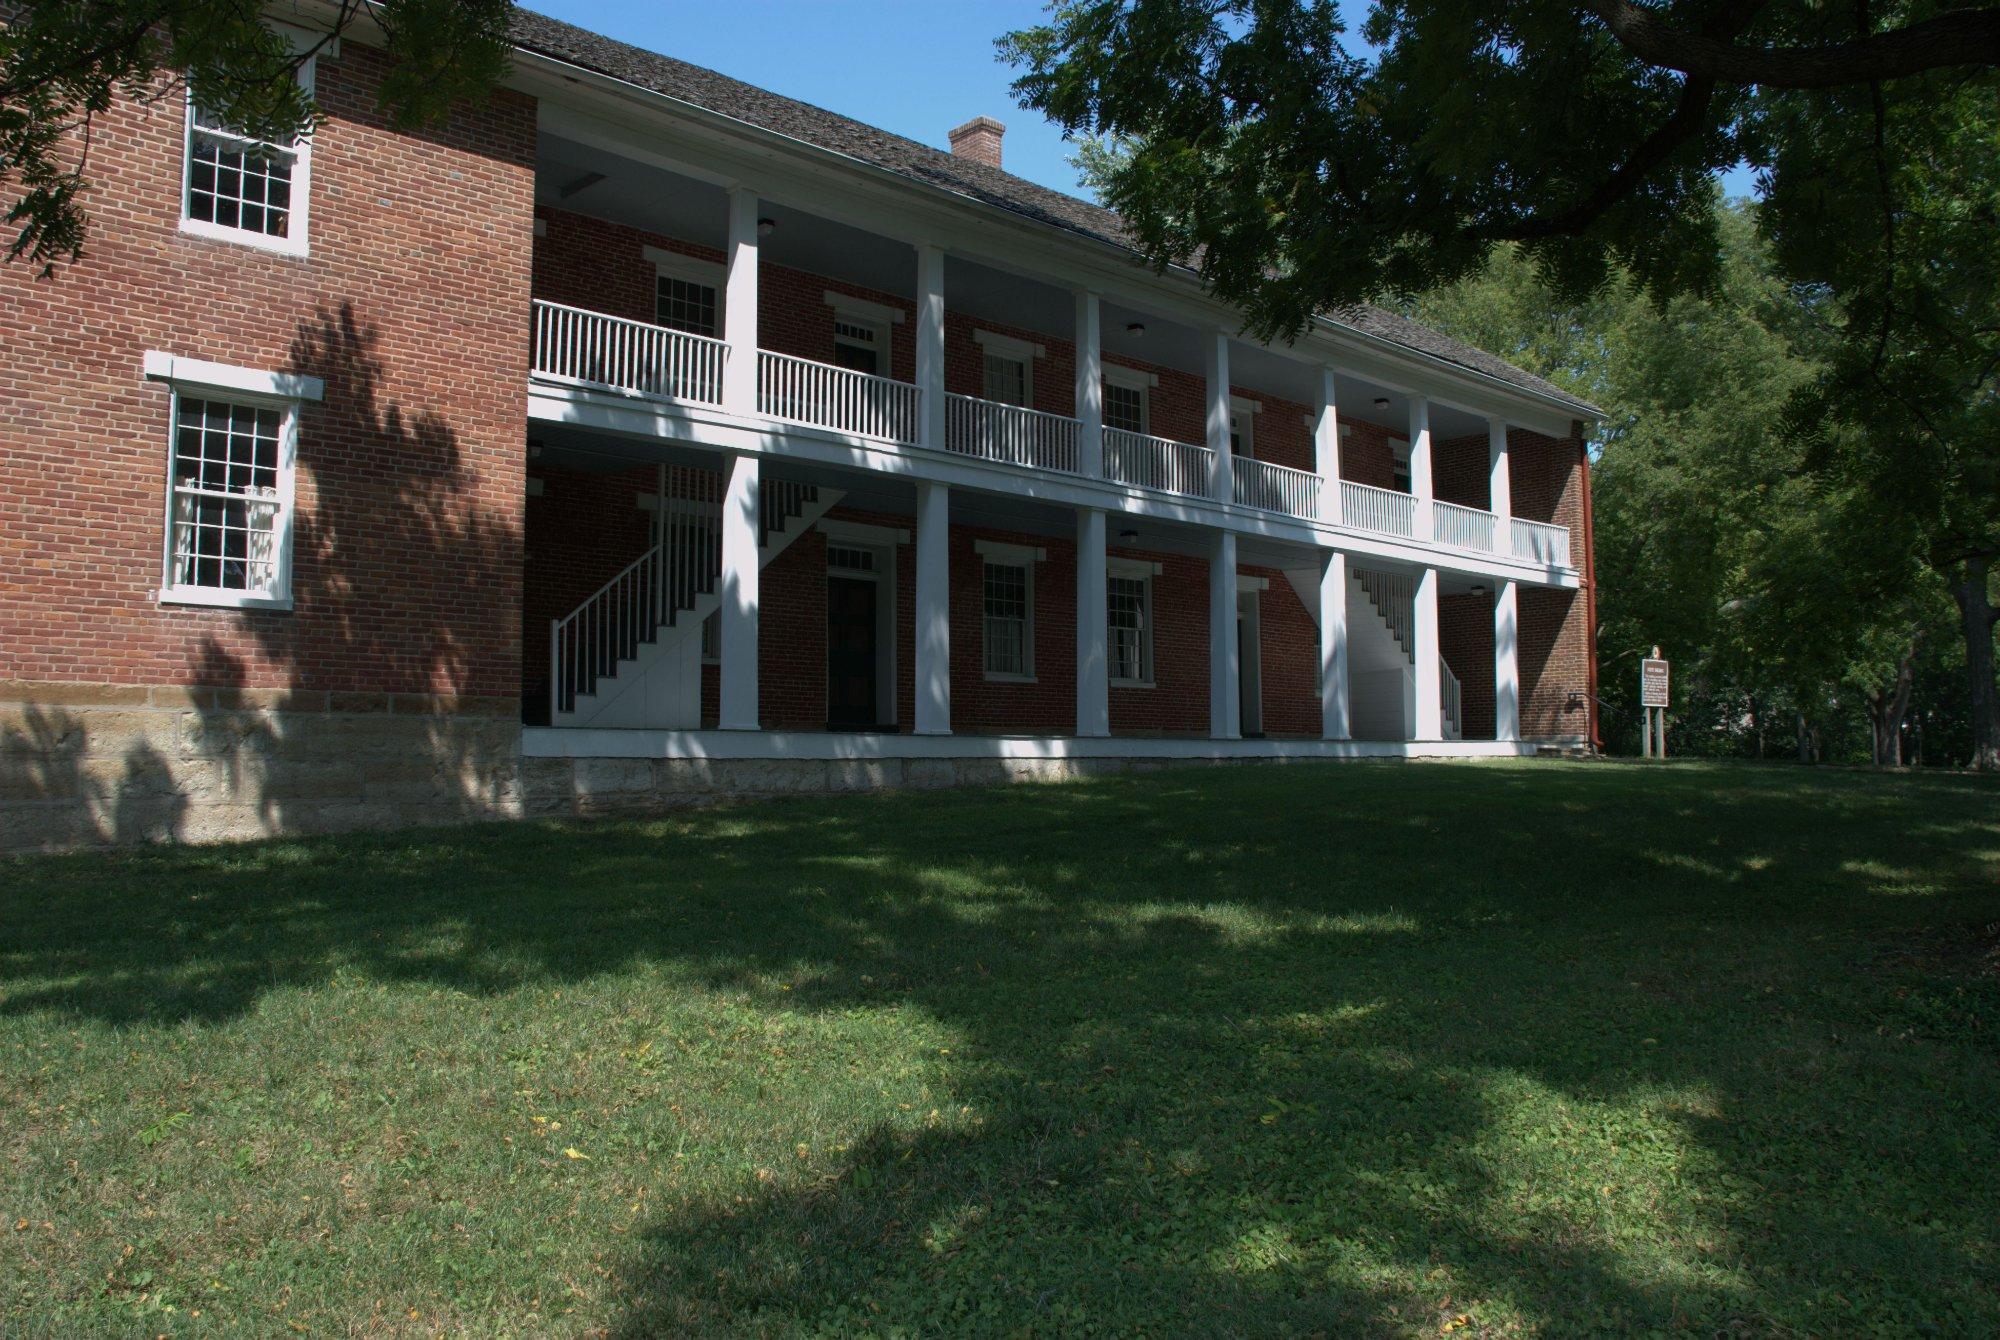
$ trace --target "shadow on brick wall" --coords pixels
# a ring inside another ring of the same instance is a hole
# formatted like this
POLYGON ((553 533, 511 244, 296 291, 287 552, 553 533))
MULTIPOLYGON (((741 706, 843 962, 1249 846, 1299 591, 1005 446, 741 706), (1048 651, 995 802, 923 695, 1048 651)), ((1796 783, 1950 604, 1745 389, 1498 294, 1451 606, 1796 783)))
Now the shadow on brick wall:
POLYGON ((105 843, 243 837, 485 817, 514 812, 518 767, 521 450, 504 411, 517 387, 491 387, 496 410, 482 415, 473 391, 415 381, 415 393, 467 408, 458 426, 438 409, 410 407, 389 396, 379 330, 348 303, 319 311, 295 331, 286 370, 323 379, 326 397, 303 413, 299 449, 301 499, 293 524, 293 611, 230 613, 190 646, 181 688, 46 687, 0 713, 0 851, 105 843))

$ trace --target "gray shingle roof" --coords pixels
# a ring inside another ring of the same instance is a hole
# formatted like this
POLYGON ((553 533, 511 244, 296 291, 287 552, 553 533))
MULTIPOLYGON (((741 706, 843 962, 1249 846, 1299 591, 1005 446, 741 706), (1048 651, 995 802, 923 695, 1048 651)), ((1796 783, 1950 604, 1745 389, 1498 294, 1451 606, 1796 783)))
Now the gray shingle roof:
MULTIPOLYGON (((1129 250, 1133 241, 1118 215, 1096 204, 1043 187, 1012 174, 686 62, 627 44, 518 7, 512 20, 511 37, 522 49, 650 90, 1043 224, 1129 250)), ((1601 412, 1547 381, 1496 357, 1375 306, 1344 310, 1328 319, 1365 335, 1484 374, 1502 382, 1558 400, 1591 418, 1601 412)))

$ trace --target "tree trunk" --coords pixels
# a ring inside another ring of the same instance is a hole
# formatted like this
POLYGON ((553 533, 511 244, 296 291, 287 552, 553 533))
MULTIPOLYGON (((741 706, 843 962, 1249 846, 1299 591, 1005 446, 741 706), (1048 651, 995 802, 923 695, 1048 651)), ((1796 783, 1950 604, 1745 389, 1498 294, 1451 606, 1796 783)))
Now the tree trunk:
POLYGON ((1996 702, 1994 635, 1995 614, 1988 591, 1989 556, 1983 555, 1965 559, 1953 591, 1961 616, 1961 629, 1965 640, 1974 750, 1968 766, 1978 770, 2000 771, 2000 703, 1996 702))
POLYGON ((1805 714, 1801 712, 1796 715, 1797 758, 1800 763, 1812 763, 1813 759, 1809 726, 1805 714))
POLYGON ((1902 767, 1901 732, 1908 713, 1914 678, 1915 662, 1923 643, 1923 633, 1913 635, 1908 651, 1899 664, 1896 677, 1887 689, 1874 691, 1868 694, 1868 713, 1871 725, 1873 762, 1878 766, 1902 767))

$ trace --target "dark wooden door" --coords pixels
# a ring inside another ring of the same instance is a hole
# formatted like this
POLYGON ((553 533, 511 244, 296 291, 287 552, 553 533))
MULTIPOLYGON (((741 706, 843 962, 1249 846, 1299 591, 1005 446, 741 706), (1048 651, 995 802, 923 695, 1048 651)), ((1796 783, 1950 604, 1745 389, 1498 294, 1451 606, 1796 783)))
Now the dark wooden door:
POLYGON ((834 727, 868 727, 877 725, 877 586, 876 582, 829 577, 828 584, 828 725, 834 727))

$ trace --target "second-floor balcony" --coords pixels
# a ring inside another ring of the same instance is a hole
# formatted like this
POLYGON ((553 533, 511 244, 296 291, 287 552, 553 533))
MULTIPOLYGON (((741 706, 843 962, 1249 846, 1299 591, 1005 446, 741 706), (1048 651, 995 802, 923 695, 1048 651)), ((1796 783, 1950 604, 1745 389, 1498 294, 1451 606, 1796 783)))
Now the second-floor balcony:
MULTIPOLYGON (((1243 455, 1232 455, 1225 480, 1213 448, 1119 427, 1089 428, 1081 418, 955 392, 945 392, 941 440, 927 443, 925 389, 913 383, 767 349, 756 351, 754 414, 762 419, 905 448, 936 450, 1032 472, 1096 479, 1156 494, 1218 503, 1304 520, 1317 520, 1415 543, 1555 567, 1571 564, 1568 528, 1344 479, 1334 487, 1317 473, 1243 455)), ((724 340, 562 304, 538 300, 534 305, 531 374, 538 380, 683 406, 727 409, 728 369, 735 350, 724 340)))

